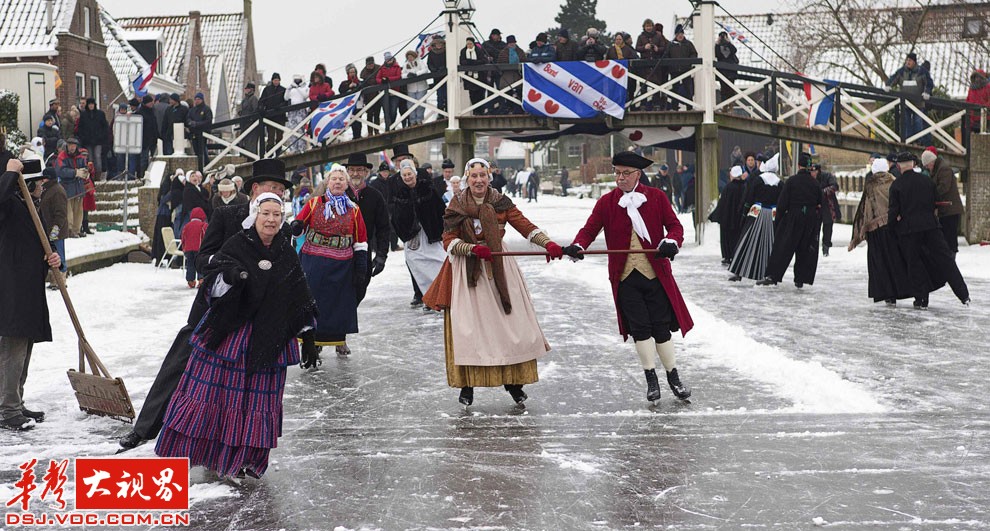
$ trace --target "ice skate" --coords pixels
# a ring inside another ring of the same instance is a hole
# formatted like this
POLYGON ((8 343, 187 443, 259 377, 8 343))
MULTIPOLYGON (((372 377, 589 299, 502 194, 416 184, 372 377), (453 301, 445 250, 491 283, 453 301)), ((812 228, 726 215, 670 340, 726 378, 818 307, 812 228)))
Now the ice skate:
POLYGON ((683 385, 679 378, 678 372, 676 368, 666 372, 668 384, 675 397, 681 400, 687 400, 692 394, 691 389, 683 385))
POLYGON ((658 379, 655 369, 649 369, 644 371, 648 386, 647 395, 647 401, 655 403, 660 399, 661 395, 658 379))

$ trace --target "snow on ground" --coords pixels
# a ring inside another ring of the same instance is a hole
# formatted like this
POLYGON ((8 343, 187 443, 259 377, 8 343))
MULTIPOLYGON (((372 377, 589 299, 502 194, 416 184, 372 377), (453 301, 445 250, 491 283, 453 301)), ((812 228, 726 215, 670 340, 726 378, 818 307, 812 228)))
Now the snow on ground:
POLYGON ((66 259, 71 260, 84 256, 113 250, 122 249, 141 243, 142 241, 141 237, 130 232, 114 231, 105 231, 91 234, 84 238, 71 238, 66 240, 66 259))

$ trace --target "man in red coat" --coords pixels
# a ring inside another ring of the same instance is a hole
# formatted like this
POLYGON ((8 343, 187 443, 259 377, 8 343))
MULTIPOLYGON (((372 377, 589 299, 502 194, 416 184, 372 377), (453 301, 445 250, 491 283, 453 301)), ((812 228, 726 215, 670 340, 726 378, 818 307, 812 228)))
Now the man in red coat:
POLYGON ((618 316, 619 332, 626 338, 632 334, 645 373, 648 386, 647 399, 652 402, 660 399, 660 388, 655 370, 657 353, 666 371, 668 384, 676 397, 685 401, 692 393, 679 379, 671 332, 680 330, 684 336, 694 324, 672 275, 671 262, 683 242, 683 229, 665 195, 658 189, 640 184, 640 176, 654 162, 631 152, 621 152, 613 157, 617 188, 599 199, 584 227, 579 231, 572 244, 564 249, 564 253, 576 260, 584 259, 582 252, 590 246, 601 230, 605 231, 606 246, 609 250, 656 249, 657 253, 623 254, 609 254, 608 269, 618 316))

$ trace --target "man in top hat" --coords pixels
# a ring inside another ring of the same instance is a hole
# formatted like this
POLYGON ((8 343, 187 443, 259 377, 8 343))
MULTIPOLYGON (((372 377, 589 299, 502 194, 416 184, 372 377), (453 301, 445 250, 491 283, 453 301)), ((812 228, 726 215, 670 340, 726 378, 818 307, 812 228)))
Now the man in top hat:
POLYGON ((968 288, 957 266, 940 228, 935 205, 937 191, 935 183, 927 176, 915 170, 916 157, 907 151, 892 156, 893 160, 899 168, 900 174, 889 187, 888 224, 897 236, 902 255, 907 265, 911 294, 915 296, 914 307, 918 309, 927 309, 932 286, 929 279, 933 276, 946 279, 954 293, 963 304, 968 305, 970 301, 968 288), (937 271, 928 271, 927 267, 933 267, 937 271))
POLYGON ((671 332, 681 330, 683 336, 693 327, 693 322, 672 274, 671 261, 677 254, 683 241, 683 229, 665 195, 657 189, 640 183, 640 174, 654 162, 628 150, 615 155, 612 161, 616 178, 616 188, 599 199, 585 225, 578 233, 572 244, 564 249, 564 253, 576 260, 584 259, 582 254, 604 228, 607 249, 612 250, 648 249, 648 254, 610 254, 608 260, 608 272, 618 316, 619 332, 627 339, 631 334, 648 383, 647 400, 652 402, 660 399, 660 388, 655 370, 657 354, 666 371, 668 384, 676 397, 685 401, 692 393, 679 379, 671 332))
POLYGON ((384 269, 390 246, 390 234, 391 230, 388 207, 384 196, 376 189, 368 185, 368 178, 372 165, 364 154, 351 154, 344 165, 349 176, 350 186, 347 191, 348 196, 357 204, 360 210, 366 227, 369 250, 374 250, 374 259, 367 262, 368 271, 364 278, 362 285, 356 286, 356 296, 358 304, 362 301, 366 294, 371 277, 381 273, 384 269))
POLYGON ((33 201, 36 209, 40 206, 37 197, 23 198, 19 184, 22 173, 33 196, 40 195, 37 180, 42 178, 41 161, 36 159, 23 162, 11 157, 7 162, 4 173, 0 177, 0 292, 4 295, 0 301, 0 428, 16 431, 33 429, 35 423, 44 421, 44 413, 28 410, 23 403, 24 388, 34 343, 52 341, 44 279, 49 268, 60 268, 61 262, 58 254, 53 252, 46 257, 25 200, 33 201))
MULTIPOLYGON (((165 412, 191 354, 190 337, 208 308, 206 292, 213 287, 204 285, 196 295, 186 325, 181 328, 166 356, 146 399, 132 431, 118 441, 124 452, 158 436, 163 424, 165 412)), ((224 205, 213 212, 196 259, 196 268, 202 276, 205 267, 228 239, 243 230, 241 223, 249 216, 250 204, 224 205)), ((292 184, 285 177, 285 164, 277 159, 260 159, 253 163, 252 176, 244 181, 244 189, 248 190, 252 201, 262 193, 270 192, 282 197, 287 190, 291 192, 292 184)), ((288 225, 282 227, 288 236, 288 225)))
POLYGON ((775 225, 775 237, 767 268, 767 277, 755 283, 759 286, 774 285, 781 281, 792 257, 794 258, 794 283, 797 288, 802 288, 804 284, 813 284, 816 274, 818 259, 818 239, 821 223, 823 196, 822 188, 815 176, 811 174, 812 158, 809 153, 803 152, 799 154, 798 173, 790 177, 783 183, 777 206, 775 225))

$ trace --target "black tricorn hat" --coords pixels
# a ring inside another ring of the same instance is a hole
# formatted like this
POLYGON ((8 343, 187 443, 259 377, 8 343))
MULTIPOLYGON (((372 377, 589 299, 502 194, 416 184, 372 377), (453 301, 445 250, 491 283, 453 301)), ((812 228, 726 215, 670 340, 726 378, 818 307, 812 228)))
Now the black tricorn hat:
POLYGON ((243 189, 249 191, 254 183, 258 183, 266 181, 278 182, 284 185, 289 191, 293 186, 291 182, 285 178, 286 169, 284 164, 281 160, 273 158, 267 158, 255 161, 252 166, 252 176, 244 180, 243 189))
POLYGON ((367 155, 363 154, 353 153, 349 155, 349 156, 344 166, 362 166, 366 168, 370 169, 374 166, 367 161, 367 155))
POLYGON ((655 162, 630 151, 623 151, 614 155, 612 159, 612 166, 626 166, 641 169, 645 169, 651 166, 655 162))

